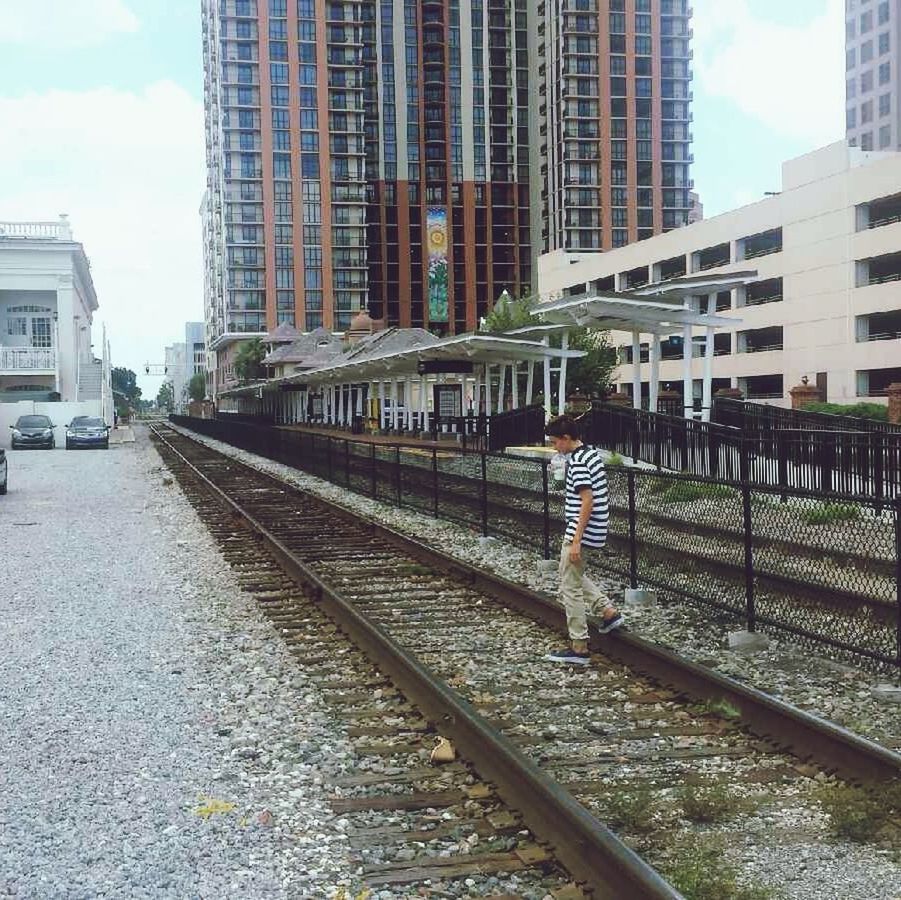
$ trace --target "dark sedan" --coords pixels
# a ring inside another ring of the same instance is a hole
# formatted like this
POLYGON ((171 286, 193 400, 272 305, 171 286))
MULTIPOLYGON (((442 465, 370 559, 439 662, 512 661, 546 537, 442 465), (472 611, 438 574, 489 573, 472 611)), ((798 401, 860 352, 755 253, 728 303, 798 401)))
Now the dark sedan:
POLYGON ((85 416, 77 416, 67 425, 66 436, 66 450, 81 447, 99 447, 107 450, 109 446, 109 428, 101 418, 85 416))
POLYGON ((46 415, 25 415, 20 417, 12 427, 11 444, 12 449, 18 449, 26 447, 32 447, 52 449, 56 446, 53 431, 55 427, 46 415))

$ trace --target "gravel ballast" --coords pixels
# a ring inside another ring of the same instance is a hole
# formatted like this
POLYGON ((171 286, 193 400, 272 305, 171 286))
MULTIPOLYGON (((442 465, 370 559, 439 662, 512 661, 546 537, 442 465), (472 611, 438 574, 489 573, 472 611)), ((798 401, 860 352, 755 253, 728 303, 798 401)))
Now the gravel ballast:
POLYGON ((342 825, 327 808, 325 782, 346 770, 352 751, 314 690, 249 600, 232 582, 210 536, 164 468, 142 429, 137 443, 100 451, 64 453, 25 451, 9 452, 10 490, 0 501, 4 545, 0 565, 0 610, 5 638, 0 670, 0 895, 27 898, 78 897, 332 897, 353 880, 342 825))

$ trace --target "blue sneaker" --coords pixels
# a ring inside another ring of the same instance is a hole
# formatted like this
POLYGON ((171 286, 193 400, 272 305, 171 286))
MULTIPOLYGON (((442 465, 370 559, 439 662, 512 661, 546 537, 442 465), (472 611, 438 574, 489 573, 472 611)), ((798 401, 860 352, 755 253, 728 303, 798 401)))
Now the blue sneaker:
POLYGON ((550 653, 543 658, 547 661, 558 662, 580 666, 588 666, 590 662, 590 653, 578 653, 570 648, 550 653))
POLYGON ((608 618, 601 618, 598 629, 601 634, 606 634, 621 627, 624 623, 622 615, 617 611, 613 611, 613 615, 608 618))

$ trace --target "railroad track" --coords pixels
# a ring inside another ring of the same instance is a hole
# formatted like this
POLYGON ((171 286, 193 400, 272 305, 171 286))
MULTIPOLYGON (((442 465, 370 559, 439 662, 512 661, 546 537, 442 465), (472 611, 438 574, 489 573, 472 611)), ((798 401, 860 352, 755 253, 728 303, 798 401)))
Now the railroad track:
MULTIPOLYGON (((237 571, 302 660, 326 667, 346 633, 380 667, 379 676, 363 661, 338 676, 352 713, 384 730, 385 708, 399 719, 379 750, 408 763, 393 781, 376 772, 335 788, 363 792, 335 810, 365 817, 375 809, 410 810, 410 804, 497 803, 489 815, 470 813, 495 840, 501 823, 530 830, 482 865, 562 866, 596 897, 652 897, 677 896, 629 846, 665 866, 669 854, 692 830, 689 820, 704 806, 754 809, 746 818, 751 833, 758 810, 789 810, 812 823, 818 816, 817 786, 823 772, 836 772, 868 786, 895 784, 901 774, 900 756, 628 634, 592 638, 593 665, 588 672, 555 669, 541 659, 563 624, 562 610, 549 599, 476 569, 222 455, 170 428, 154 428, 159 450, 226 549, 233 543, 237 571), (436 728, 454 741, 470 764, 437 777, 423 763, 423 738, 436 728), (391 685, 374 706, 369 688, 387 677, 391 685), (322 610, 334 618, 338 626, 322 632, 322 610), (601 822, 614 823, 628 844, 611 834, 601 822), (262 539, 248 550, 245 531, 262 539), (398 695, 401 707, 382 705, 398 695)), ((422 818, 404 823, 424 846, 411 865, 367 871, 366 878, 377 884, 413 882, 425 872, 434 880, 443 835, 428 841, 422 818)), ((787 854, 797 842, 797 828, 790 834, 757 834, 770 845, 784 839, 787 854)), ((382 839, 362 824, 355 838, 361 851, 382 839)), ((453 863, 445 863, 444 874, 454 878, 453 863)))

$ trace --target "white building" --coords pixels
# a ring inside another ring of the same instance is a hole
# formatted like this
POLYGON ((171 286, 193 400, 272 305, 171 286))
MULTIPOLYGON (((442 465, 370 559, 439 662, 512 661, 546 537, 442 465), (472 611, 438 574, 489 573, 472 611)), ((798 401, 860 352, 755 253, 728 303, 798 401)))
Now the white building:
POLYGON ((98 304, 87 257, 81 244, 75 241, 66 215, 55 222, 0 222, 0 402, 3 420, 18 414, 32 412, 35 404, 69 403, 69 407, 55 407, 54 419, 76 414, 106 415, 111 399, 109 360, 104 337, 102 350, 95 354, 91 330, 98 304))
MULTIPOLYGON (((692 273, 719 275, 751 269, 757 270, 757 282, 716 295, 711 311, 736 320, 735 327, 715 334, 714 387, 738 387, 749 398, 786 404, 789 390, 805 376, 818 385, 825 400, 846 403, 882 395, 891 381, 901 381, 901 178, 901 153, 868 153, 839 142, 783 164, 782 194, 656 237, 601 254, 555 252, 539 258, 539 290, 543 299, 641 289, 648 284, 692 273)), ((662 386, 682 392, 683 381, 682 330, 660 341, 662 386)), ((700 396, 704 336, 695 331, 693 338, 692 378, 695 397, 700 396)), ((632 359, 632 336, 616 331, 612 336, 624 363, 632 359)), ((640 343, 643 394, 648 393, 650 340, 640 343)), ((633 393, 626 365, 619 374, 621 392, 633 393)), ((695 308, 706 307, 707 298, 694 298, 695 308)))
POLYGON ((174 402, 177 409, 184 409, 189 401, 188 387, 192 377, 199 373, 207 377, 206 363, 207 359, 204 335, 205 331, 203 322, 187 322, 185 326, 185 341, 165 347, 165 363, 167 379, 172 385, 174 402))

